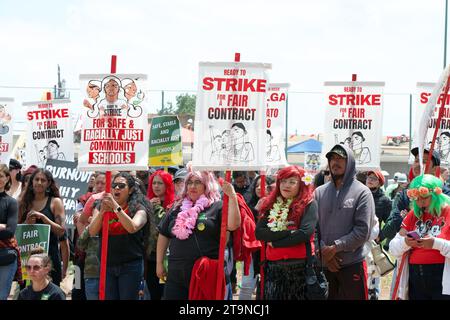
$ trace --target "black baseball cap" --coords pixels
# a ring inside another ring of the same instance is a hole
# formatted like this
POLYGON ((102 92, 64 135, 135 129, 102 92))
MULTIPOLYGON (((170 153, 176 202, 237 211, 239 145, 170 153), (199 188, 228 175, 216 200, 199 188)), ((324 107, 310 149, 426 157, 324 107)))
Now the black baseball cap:
POLYGON ((18 160, 14 159, 10 159, 9 164, 9 168, 10 170, 17 169, 22 169, 22 165, 18 160))
POLYGON ((335 145, 326 155, 326 157, 329 161, 333 153, 338 155, 343 158, 347 158, 347 154, 344 148, 340 145, 335 145))
POLYGON ((177 170, 173 178, 173 180, 174 182, 179 179, 185 180, 186 176, 188 175, 188 171, 184 168, 180 168, 182 169, 177 170))
MULTIPOLYGON (((434 149, 432 155, 432 159, 434 166, 440 166, 440 156, 437 150, 434 149)), ((411 153, 415 156, 419 155, 418 154, 418 147, 414 147, 416 148, 411 149, 411 153)), ((429 153, 430 149, 429 147, 425 147, 423 151, 429 153)))

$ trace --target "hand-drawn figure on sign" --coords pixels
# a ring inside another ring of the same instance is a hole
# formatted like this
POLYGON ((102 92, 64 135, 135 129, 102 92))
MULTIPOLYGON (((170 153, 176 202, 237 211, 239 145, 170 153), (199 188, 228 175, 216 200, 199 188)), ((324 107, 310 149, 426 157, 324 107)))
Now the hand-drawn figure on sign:
POLYGON ((128 116, 134 118, 141 116, 142 112, 142 108, 140 105, 144 99, 145 95, 141 90, 137 91, 137 87, 134 80, 129 78, 122 79, 122 84, 125 92, 125 96, 130 107, 128 111, 128 116))
POLYGON ((280 152, 279 154, 279 149, 278 145, 276 145, 272 144, 273 137, 271 131, 272 130, 267 129, 266 132, 266 143, 267 161, 270 162, 277 161, 281 159, 280 152))
POLYGON ((0 135, 4 135, 8 133, 9 131, 9 126, 7 125, 11 120, 11 115, 7 113, 4 105, 0 105, 0 135))
POLYGON ((211 124, 209 127, 210 131, 211 147, 210 161, 213 162, 221 161, 222 159, 223 140, 221 135, 219 134, 215 134, 213 128, 214 128, 211 124))
POLYGON ((355 159, 358 164, 363 164, 372 162, 371 161, 371 153, 369 148, 368 147, 364 147, 363 144, 365 140, 364 136, 361 131, 357 131, 352 134, 351 139, 351 147, 354 153, 355 159))
POLYGON ((100 85, 101 87, 101 82, 97 80, 90 80, 88 83, 86 90, 88 97, 88 98, 83 101, 83 105, 87 108, 89 108, 88 115, 90 115, 90 117, 96 117, 92 114, 94 114, 94 106, 97 102, 98 97, 101 90, 100 85))
POLYGON ((450 164, 450 132, 446 131, 445 131, 440 134, 439 141, 439 151, 441 159, 442 164, 450 164))
POLYGON ((314 171, 312 172, 318 171, 320 164, 320 155, 316 154, 308 154, 308 156, 305 161, 305 168, 309 171, 314 171))
POLYGON ((65 156, 64 153, 58 151, 60 146, 56 140, 50 140, 48 144, 48 145, 43 149, 47 151, 47 156, 46 154, 47 159, 52 159, 65 160, 65 156))
POLYGON ((254 160, 254 152, 252 143, 248 142, 248 133, 245 127, 241 122, 237 122, 232 125, 230 134, 231 138, 231 149, 228 155, 228 159, 234 161, 243 161, 248 162, 254 160))

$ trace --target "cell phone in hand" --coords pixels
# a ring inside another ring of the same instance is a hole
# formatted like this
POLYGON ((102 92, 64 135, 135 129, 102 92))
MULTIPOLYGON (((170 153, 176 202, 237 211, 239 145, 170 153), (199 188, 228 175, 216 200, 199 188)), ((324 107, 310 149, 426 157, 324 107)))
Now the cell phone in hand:
POLYGON ((407 233, 407 236, 416 240, 418 240, 422 237, 415 231, 411 231, 407 233))

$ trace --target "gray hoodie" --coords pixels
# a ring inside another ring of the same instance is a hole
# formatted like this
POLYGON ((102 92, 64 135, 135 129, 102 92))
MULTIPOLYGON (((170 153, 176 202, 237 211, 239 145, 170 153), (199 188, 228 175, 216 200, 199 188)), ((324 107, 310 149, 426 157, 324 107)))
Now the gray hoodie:
POLYGON ((355 179, 356 172, 353 152, 346 146, 340 145, 345 151, 347 155, 347 163, 342 186, 340 190, 336 189, 335 184, 331 181, 321 186, 315 190, 315 198, 318 204, 319 223, 322 242, 322 245, 336 245, 337 257, 342 258, 341 266, 348 266, 365 260, 364 243, 369 239, 370 233, 370 228, 375 208, 373 197, 369 188, 355 179))

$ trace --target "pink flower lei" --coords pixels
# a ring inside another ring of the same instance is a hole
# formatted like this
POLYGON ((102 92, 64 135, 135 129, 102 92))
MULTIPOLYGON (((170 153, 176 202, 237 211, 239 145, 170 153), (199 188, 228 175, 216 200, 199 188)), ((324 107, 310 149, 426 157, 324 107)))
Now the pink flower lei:
POLYGON ((177 216, 174 227, 172 228, 172 232, 178 239, 183 240, 187 239, 192 232, 195 226, 198 214, 206 208, 210 206, 210 202, 206 196, 202 194, 198 200, 196 201, 193 207, 193 202, 186 197, 183 199, 181 209, 177 216))

